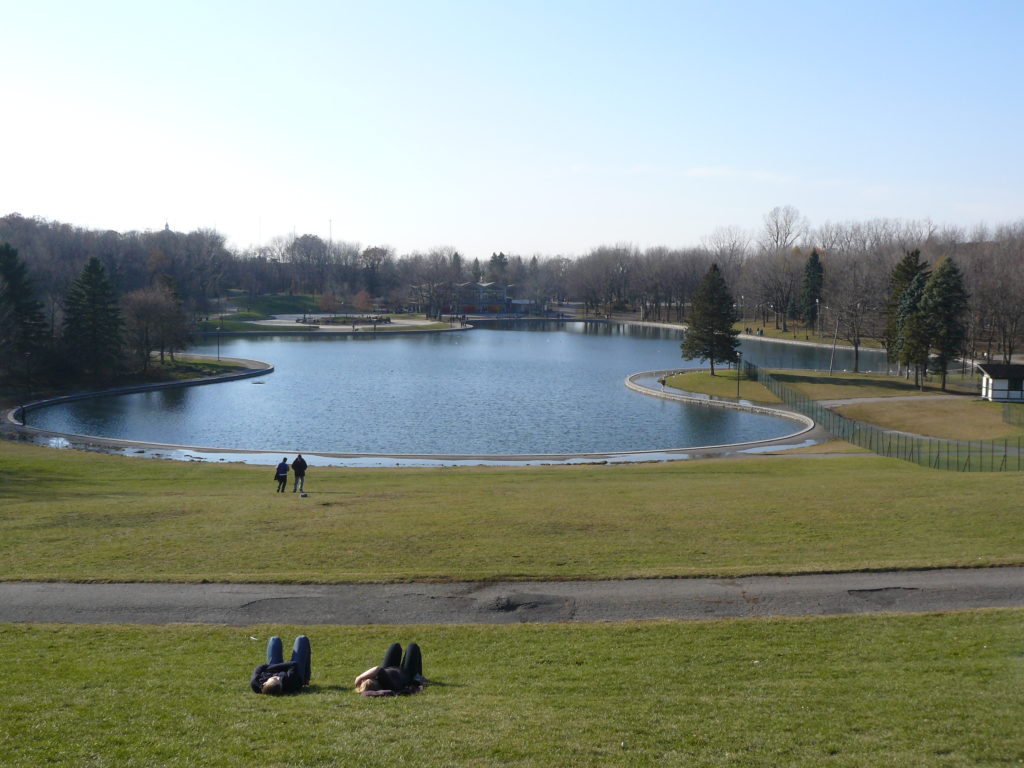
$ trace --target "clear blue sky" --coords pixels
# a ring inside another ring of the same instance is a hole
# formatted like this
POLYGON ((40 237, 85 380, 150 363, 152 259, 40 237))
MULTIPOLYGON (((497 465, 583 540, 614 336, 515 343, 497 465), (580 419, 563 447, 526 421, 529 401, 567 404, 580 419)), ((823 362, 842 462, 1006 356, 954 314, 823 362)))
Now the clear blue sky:
POLYGON ((873 218, 929 218, 940 224, 1004 223, 1024 217, 1024 3, 1020 0, 888 0, 661 2, 432 2, 141 2, 1 1, 0 66, 0 215, 12 212, 116 230, 217 228, 237 247, 296 232, 412 251, 450 244, 471 258, 505 253, 581 254, 602 243, 690 246, 723 225, 755 230, 773 206, 794 205, 814 224, 873 218))

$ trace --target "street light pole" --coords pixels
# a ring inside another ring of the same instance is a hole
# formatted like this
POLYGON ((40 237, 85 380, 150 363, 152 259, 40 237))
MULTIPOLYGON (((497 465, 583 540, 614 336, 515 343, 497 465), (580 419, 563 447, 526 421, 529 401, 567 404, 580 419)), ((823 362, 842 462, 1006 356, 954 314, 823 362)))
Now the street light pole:
POLYGON ((21 416, 22 426, 27 426, 27 404, 31 402, 32 398, 31 383, 31 352, 24 352, 26 368, 26 393, 25 402, 21 408, 21 416))
POLYGON ((839 326, 841 315, 837 314, 835 331, 830 359, 829 372, 829 376, 831 376, 833 372, 833 367, 838 335, 839 326))

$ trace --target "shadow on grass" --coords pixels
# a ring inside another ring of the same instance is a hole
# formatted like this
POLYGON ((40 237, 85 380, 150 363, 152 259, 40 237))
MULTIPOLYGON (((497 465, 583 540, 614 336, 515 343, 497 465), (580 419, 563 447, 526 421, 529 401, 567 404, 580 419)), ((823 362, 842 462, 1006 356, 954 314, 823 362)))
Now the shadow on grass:
POLYGON ((38 469, 20 467, 17 472, 16 476, 0 477, 0 499, 19 499, 27 501, 34 499, 51 499, 55 496, 66 497, 82 497, 93 496, 110 488, 116 489, 123 485, 123 478, 111 477, 97 480, 85 477, 81 474, 70 473, 60 476, 48 468, 38 469))

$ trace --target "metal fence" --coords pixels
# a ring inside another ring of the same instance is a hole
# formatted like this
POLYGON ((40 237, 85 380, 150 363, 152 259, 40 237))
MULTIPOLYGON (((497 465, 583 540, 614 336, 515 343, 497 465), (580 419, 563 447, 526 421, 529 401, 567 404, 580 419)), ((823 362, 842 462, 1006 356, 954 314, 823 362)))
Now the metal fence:
POLYGON ((844 417, 791 388, 752 363, 744 363, 746 373, 770 390, 792 408, 810 417, 835 436, 886 457, 897 458, 931 468, 959 471, 1021 471, 1024 467, 1024 441, 1019 437, 1014 439, 962 441, 922 437, 885 429, 844 417))
POLYGON ((1024 403, 1004 403, 1002 407, 1002 418, 1005 423, 1016 426, 1024 426, 1024 403))

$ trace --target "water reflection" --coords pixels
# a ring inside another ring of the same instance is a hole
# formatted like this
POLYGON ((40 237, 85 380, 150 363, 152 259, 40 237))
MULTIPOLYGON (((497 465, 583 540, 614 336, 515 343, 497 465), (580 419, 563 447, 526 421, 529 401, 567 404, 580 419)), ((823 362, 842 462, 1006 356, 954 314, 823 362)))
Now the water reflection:
MULTIPOLYGON (((33 414, 35 425, 48 430, 184 445, 281 451, 405 454, 553 454, 659 450, 770 439, 795 432, 792 422, 762 415, 697 407, 642 396, 624 387, 624 377, 639 371, 699 367, 699 363, 680 359, 678 330, 664 328, 563 322, 519 325, 452 333, 343 338, 276 336, 222 339, 221 356, 269 360, 278 371, 261 379, 96 399, 44 409, 33 414)), ((771 367, 827 367, 831 350, 755 341, 743 343, 744 358, 771 367)), ((195 348, 200 353, 215 354, 215 343, 195 348)), ((849 366, 849 357, 836 367, 849 366)))

